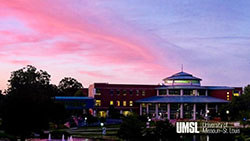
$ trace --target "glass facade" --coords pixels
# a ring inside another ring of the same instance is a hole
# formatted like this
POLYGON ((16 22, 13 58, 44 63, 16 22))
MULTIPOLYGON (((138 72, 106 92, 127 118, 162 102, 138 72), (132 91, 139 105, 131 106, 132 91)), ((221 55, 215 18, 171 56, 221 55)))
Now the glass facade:
POLYGON ((183 104, 183 118, 186 119, 192 119, 193 117, 193 105, 195 104, 183 104))
POLYGON ((167 94, 167 90, 159 90, 159 95, 166 95, 167 94))
POLYGON ((155 117, 155 104, 148 104, 149 108, 149 116, 151 117, 155 117))
POLYGON ((160 117, 163 118, 167 118, 168 116, 168 112, 167 105, 169 104, 159 104, 158 107, 158 112, 160 117))
POLYGON ((180 104, 170 104, 170 119, 179 119, 180 117, 180 104))
POLYGON ((205 104, 196 104, 196 119, 205 119, 205 104))
POLYGON ((180 95, 180 89, 169 89, 169 95, 180 95))

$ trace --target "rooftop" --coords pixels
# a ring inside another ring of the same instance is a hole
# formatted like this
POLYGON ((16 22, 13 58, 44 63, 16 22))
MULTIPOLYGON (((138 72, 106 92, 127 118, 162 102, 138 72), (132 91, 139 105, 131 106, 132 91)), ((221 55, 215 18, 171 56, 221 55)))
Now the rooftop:
POLYGON ((158 89, 200 89, 215 90, 231 90, 235 89, 233 87, 223 86, 203 86, 187 85, 180 86, 176 85, 178 86, 173 85, 172 87, 172 85, 168 86, 169 85, 163 85, 160 87, 155 88, 158 89))
POLYGON ((203 80, 197 77, 194 77, 194 76, 188 73, 184 72, 180 72, 178 73, 177 73, 171 76, 164 79, 163 80, 163 81, 168 80, 203 80))

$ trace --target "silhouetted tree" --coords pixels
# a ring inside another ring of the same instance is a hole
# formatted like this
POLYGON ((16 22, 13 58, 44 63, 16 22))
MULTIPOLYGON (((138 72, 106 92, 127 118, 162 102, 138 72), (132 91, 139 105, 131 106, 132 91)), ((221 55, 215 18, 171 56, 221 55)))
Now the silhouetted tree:
POLYGON ((221 118, 225 120, 227 120, 229 116, 230 118, 230 120, 241 120, 241 122, 244 118, 246 119, 250 119, 250 85, 249 85, 244 88, 244 92, 241 96, 237 97, 233 97, 232 102, 223 106, 222 107, 220 110, 221 118), (229 114, 226 114, 226 111, 229 110, 229 114))
POLYGON ((179 135, 177 134, 174 126, 166 119, 165 121, 157 121, 156 124, 155 132, 153 133, 155 133, 154 137, 158 140, 170 141, 174 140, 178 140, 179 135))
POLYGON ((125 117, 120 127, 120 130, 118 132, 118 136, 122 139, 126 140, 135 141, 142 140, 142 136, 143 130, 145 127, 145 123, 139 120, 136 116, 132 115, 131 116, 127 116, 126 119, 125 117))
POLYGON ((89 95, 87 93, 83 93, 83 91, 84 90, 80 89, 76 91, 74 95, 75 96, 83 96, 87 97, 89 95))
POLYGON ((4 95, 2 93, 1 89, 0 92, 0 119, 2 116, 3 107, 4 95))
POLYGON ((83 88, 82 84, 75 79, 70 77, 66 77, 62 79, 59 83, 58 87, 62 95, 70 96, 74 96, 74 95, 78 90, 83 88))
POLYGON ((115 108, 112 104, 110 107, 109 105, 108 111, 109 109, 109 114, 108 114, 110 118, 116 119, 120 119, 121 115, 119 111, 120 110, 115 109, 115 108))
POLYGON ((44 129, 48 129, 48 122, 64 118, 63 113, 64 107, 54 103, 51 96, 57 95, 58 91, 56 86, 50 84, 50 75, 46 71, 38 70, 34 67, 29 65, 28 66, 18 70, 11 73, 11 76, 9 82, 9 86, 7 90, 7 94, 4 101, 3 116, 3 126, 6 132, 10 134, 21 136, 23 140, 27 136, 29 136, 31 132, 39 132, 44 129))

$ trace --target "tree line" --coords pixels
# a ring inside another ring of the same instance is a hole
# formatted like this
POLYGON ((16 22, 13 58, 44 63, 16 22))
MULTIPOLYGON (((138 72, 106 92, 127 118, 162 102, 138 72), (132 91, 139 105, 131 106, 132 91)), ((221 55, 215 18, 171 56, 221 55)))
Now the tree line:
POLYGON ((75 94, 83 96, 88 96, 78 92, 83 88, 83 85, 75 79, 70 77, 65 77, 60 81, 58 86, 51 84, 51 76, 47 72, 42 70, 38 70, 33 66, 29 65, 23 68, 12 72, 9 80, 8 81, 8 88, 4 92, 0 90, 0 118, 2 119, 2 123, 1 128, 8 134, 24 138, 31 135, 31 133, 40 133, 44 131, 49 129, 49 123, 64 123, 68 116, 63 104, 55 103, 52 97, 57 96, 74 96, 75 94))

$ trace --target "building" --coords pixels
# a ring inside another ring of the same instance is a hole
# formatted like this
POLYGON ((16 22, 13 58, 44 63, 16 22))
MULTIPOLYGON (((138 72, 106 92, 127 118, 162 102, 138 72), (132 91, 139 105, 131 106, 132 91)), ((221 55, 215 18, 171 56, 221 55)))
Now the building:
POLYGON ((221 104, 227 103, 231 100, 233 96, 238 96, 242 93, 242 88, 237 88, 222 86, 201 86, 201 79, 193 76, 193 75, 184 72, 180 72, 164 79, 163 78, 164 84, 156 88, 156 96, 140 99, 135 102, 140 104, 140 115, 147 115, 150 117, 158 119, 162 119, 166 118, 170 120, 173 119, 190 119, 194 120, 199 119, 206 119, 218 116, 218 109, 221 104))
POLYGON ((152 118, 161 119, 167 118, 168 119, 190 119, 194 120, 199 119, 207 119, 219 115, 218 110, 221 104, 227 103, 231 101, 233 96, 239 96, 242 92, 242 88, 238 88, 223 86, 201 86, 201 79, 185 72, 180 72, 164 79, 163 78, 164 84, 154 85, 119 84, 99 83, 95 83, 89 86, 88 92, 90 97, 95 98, 94 115, 105 117, 109 114, 109 108, 112 106, 122 114, 126 115, 131 112, 135 112, 141 115, 146 115, 152 118))
POLYGON ((93 97, 95 99, 95 103, 94 114, 98 116, 106 117, 107 116, 109 112, 109 108, 112 106, 122 114, 126 115, 130 113, 130 112, 134 112, 139 113, 139 104, 134 102, 137 100, 149 97, 155 96, 156 94, 156 88, 160 86, 161 85, 145 85, 125 84, 117 84, 99 83, 95 83, 89 86, 89 97, 93 97))

